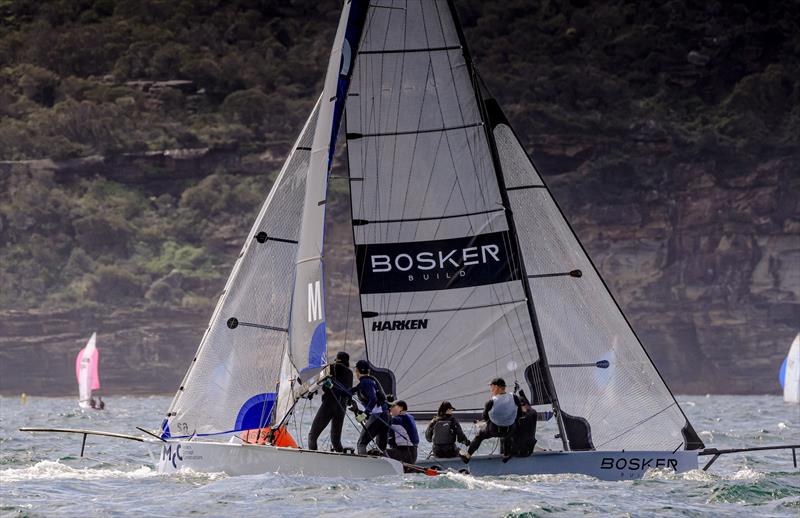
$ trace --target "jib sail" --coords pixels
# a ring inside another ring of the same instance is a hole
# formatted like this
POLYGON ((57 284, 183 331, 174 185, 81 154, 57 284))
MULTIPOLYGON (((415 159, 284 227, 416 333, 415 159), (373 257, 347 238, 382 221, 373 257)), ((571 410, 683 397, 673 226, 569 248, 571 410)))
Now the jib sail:
POLYGON ((263 205, 232 271, 193 361, 169 409, 161 434, 173 437, 214 434, 259 428, 268 422, 276 399, 282 357, 289 343, 288 338, 293 277, 291 273, 295 265, 311 147, 321 100, 318 101, 263 205))

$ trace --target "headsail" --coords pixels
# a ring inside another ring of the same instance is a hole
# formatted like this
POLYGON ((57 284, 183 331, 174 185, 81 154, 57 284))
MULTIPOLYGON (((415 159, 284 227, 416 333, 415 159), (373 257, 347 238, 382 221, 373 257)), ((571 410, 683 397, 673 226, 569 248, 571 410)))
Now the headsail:
POLYGON ((373 1, 356 58, 347 109, 347 139, 350 173, 353 226, 367 352, 372 365, 389 370, 396 392, 417 411, 432 410, 445 398, 461 409, 480 409, 487 396, 486 382, 498 374, 529 388, 536 402, 555 404, 572 449, 698 448, 702 444, 647 355, 508 125, 481 95, 451 3, 444 0, 373 1))
POLYGON ((100 383, 98 371, 99 359, 99 352, 96 347, 96 332, 93 332, 86 346, 78 352, 76 359, 76 376, 79 387, 79 404, 82 408, 86 408, 90 407, 90 401, 92 397, 92 391, 100 389, 100 383))
POLYGON ((266 424, 275 402, 282 358, 287 347, 294 268, 312 143, 321 99, 312 112, 260 211, 233 269, 194 359, 169 409, 162 433, 167 436, 188 436, 194 434, 216 434, 258 428, 266 424))
POLYGON ((783 361, 779 373, 779 379, 783 392, 784 401, 792 403, 800 403, 800 333, 798 333, 795 338, 786 357, 783 361))

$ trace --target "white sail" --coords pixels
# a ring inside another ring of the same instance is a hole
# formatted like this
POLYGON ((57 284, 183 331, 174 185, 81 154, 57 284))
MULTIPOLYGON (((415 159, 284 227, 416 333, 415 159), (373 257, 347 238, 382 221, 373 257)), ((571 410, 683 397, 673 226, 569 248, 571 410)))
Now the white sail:
POLYGON ((79 387, 79 406, 84 409, 91 408, 92 391, 100 388, 100 384, 98 372, 99 362, 99 352, 96 347, 96 332, 93 332, 85 347, 79 352, 76 358, 76 376, 79 387))
POLYGON ((487 381, 498 375, 529 389, 535 402, 553 404, 569 449, 701 448, 702 444, 643 348, 497 107, 491 111, 479 88, 450 2, 431 0, 386 0, 371 3, 355 64, 347 107, 347 143, 351 180, 351 204, 364 329, 370 362, 387 376, 390 387, 417 412, 433 411, 445 398, 461 410, 479 410, 487 398, 487 381))
POLYGON ((318 101, 265 201, 240 253, 193 361, 170 407, 162 432, 166 436, 211 435, 258 428, 267 424, 272 412, 277 393, 282 358, 287 347, 294 269, 312 140, 321 101, 318 101))
POLYGON ((376 368, 385 369, 395 386, 383 387, 403 398, 415 412, 433 412, 445 398, 461 411, 480 410, 488 396, 487 382, 498 375, 523 382, 525 369, 538 359, 527 299, 481 111, 454 20, 446 0, 373 1, 357 55, 347 107, 347 142, 351 182, 352 215, 364 326, 369 360, 376 368))
POLYGON ((791 345, 788 354, 781 367, 780 380, 783 387, 783 393, 784 401, 792 403, 800 403, 800 333, 798 333, 791 345))

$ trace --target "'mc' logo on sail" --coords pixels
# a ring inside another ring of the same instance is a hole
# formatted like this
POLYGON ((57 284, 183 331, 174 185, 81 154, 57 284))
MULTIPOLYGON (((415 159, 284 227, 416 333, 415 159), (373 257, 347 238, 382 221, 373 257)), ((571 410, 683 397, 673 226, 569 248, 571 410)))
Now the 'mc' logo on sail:
POLYGON ((361 293, 385 293, 450 289, 505 282, 519 278, 517 267, 519 261, 514 257, 507 231, 459 238, 431 241, 358 245, 356 253, 361 293))

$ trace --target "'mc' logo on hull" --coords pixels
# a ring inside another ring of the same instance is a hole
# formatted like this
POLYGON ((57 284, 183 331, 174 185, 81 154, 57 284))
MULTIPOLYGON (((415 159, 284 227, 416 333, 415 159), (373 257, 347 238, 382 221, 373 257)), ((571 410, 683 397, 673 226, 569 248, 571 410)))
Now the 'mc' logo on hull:
POLYGON ((361 293, 381 293, 423 291, 469 287, 511 281, 519 278, 518 259, 515 255, 507 231, 460 238, 418 242, 357 245, 356 255, 361 293))

